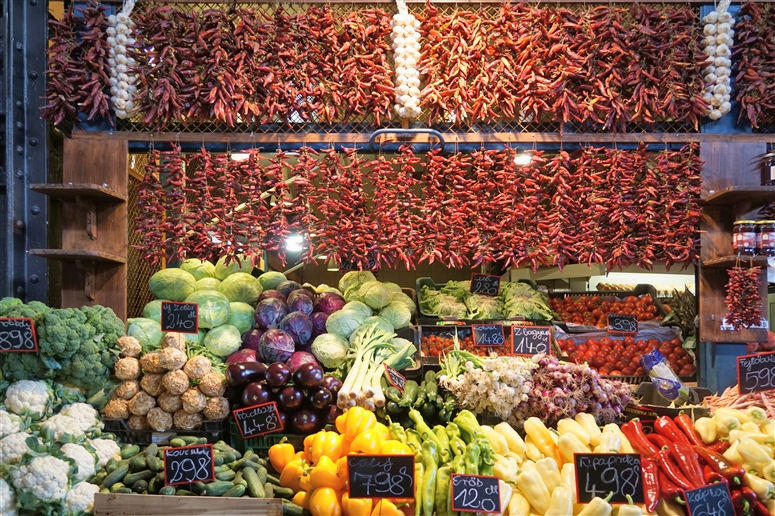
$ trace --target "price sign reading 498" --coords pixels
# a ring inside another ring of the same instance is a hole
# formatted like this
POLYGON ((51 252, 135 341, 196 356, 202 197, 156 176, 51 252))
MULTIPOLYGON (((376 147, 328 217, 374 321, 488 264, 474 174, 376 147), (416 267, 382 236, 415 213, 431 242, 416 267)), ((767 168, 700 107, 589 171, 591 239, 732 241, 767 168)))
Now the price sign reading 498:
POLYGON ((414 455, 354 455, 347 457, 347 461, 350 498, 388 498, 409 499, 414 498, 414 455))
POLYGON ((207 482, 215 480, 213 453, 213 446, 208 444, 166 449, 164 453, 165 479, 165 485, 186 484, 196 482, 207 482))
POLYGON ((613 493, 610 501, 614 503, 628 503, 626 495, 630 496, 635 503, 643 503, 644 499, 641 462, 640 454, 575 454, 574 459, 576 475, 578 503, 588 503, 595 497, 606 498, 609 494, 613 493))

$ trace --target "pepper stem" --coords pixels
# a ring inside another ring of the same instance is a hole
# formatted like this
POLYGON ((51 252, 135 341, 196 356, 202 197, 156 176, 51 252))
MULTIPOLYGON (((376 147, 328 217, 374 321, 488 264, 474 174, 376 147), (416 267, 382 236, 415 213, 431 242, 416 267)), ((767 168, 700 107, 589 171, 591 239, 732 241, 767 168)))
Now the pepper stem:
POLYGON ((605 499, 602 499, 606 502, 609 502, 612 498, 614 493, 612 490, 607 496, 605 499))
POLYGON ((631 506, 635 505, 634 504, 632 497, 629 494, 625 495, 625 496, 627 500, 629 505, 631 506))

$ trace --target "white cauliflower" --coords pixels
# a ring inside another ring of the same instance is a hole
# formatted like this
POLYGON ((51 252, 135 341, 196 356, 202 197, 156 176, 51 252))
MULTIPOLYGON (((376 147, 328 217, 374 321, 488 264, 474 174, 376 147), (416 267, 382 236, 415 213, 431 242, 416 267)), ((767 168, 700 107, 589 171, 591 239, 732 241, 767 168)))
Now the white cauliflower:
POLYGON ((120 457, 120 448, 116 442, 108 439, 92 439, 90 442, 91 446, 95 449, 98 459, 98 466, 101 468, 105 466, 110 459, 116 456, 120 457))
POLYGON ((11 470, 12 484, 20 495, 20 491, 30 493, 43 502, 50 501, 58 501, 63 499, 68 489, 69 481, 70 465, 64 461, 51 456, 35 457, 28 465, 20 466, 11 470))
POLYGON ((31 435, 24 432, 19 432, 7 436, 0 440, 0 463, 11 464, 19 462, 26 452, 30 450, 29 446, 26 443, 26 439, 31 435))
POLYGON ((89 479, 96 474, 95 467, 95 457, 87 449, 80 445, 72 443, 67 443, 62 446, 61 451, 64 456, 73 460, 77 467, 77 471, 75 475, 75 479, 78 483, 89 479))
POLYGON ((70 405, 65 405, 59 413, 73 418, 76 422, 83 433, 91 430, 101 429, 103 425, 98 416, 98 412, 90 405, 86 403, 77 403, 70 405))
POLYGON ((84 434, 77 420, 69 416, 61 414, 58 414, 46 420, 42 426, 43 432, 53 437, 54 440, 60 440, 64 435, 68 434, 77 437, 84 434))
POLYGON ((90 511, 93 509, 94 501, 94 495, 100 491, 100 488, 96 485, 85 482, 80 482, 73 487, 67 494, 65 498, 65 502, 67 510, 73 513, 80 513, 90 511))
POLYGON ((20 418, 14 414, 9 413, 4 410, 0 410, 0 438, 20 431, 22 422, 20 418))
POLYGON ((15 494, 4 478, 0 477, 0 514, 4 516, 17 516, 17 511, 15 505, 15 494))
POLYGON ((16 414, 22 415, 41 416, 45 414, 50 398, 50 391, 49 386, 43 381, 21 380, 10 385, 6 391, 5 403, 6 407, 16 414))

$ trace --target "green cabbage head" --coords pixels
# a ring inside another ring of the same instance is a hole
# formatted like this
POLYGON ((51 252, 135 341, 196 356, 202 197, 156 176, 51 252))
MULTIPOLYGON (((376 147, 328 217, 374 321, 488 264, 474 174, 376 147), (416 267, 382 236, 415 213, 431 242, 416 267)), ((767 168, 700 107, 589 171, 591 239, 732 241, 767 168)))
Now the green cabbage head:
POLYGON ((335 312, 328 317, 326 321, 326 332, 338 335, 343 338, 346 339, 360 326, 365 319, 362 313, 352 310, 344 310, 335 312))
POLYGON ((232 274, 239 272, 251 273, 253 269, 253 266, 249 258, 241 255, 236 258, 238 259, 231 259, 227 266, 226 261, 226 257, 223 257, 218 260, 215 266, 215 277, 221 281, 232 274))
POLYGON ((236 327, 226 324, 208 331, 204 339, 204 343, 207 350, 215 355, 226 358, 231 354, 239 349, 241 345, 241 336, 239 331, 236 327))
POLYGON ((408 307, 404 304, 400 302, 392 302, 385 307, 379 312, 379 316, 388 321, 396 329, 404 328, 409 326, 411 322, 411 313, 408 307))
POLYGON ((199 328, 211 329, 226 323, 230 315, 231 310, 229 301, 224 295, 219 292, 210 290, 201 290, 193 293, 184 301, 198 304, 199 328))
POLYGON ((255 322, 255 309, 249 304, 241 302, 231 302, 230 304, 231 312, 227 324, 234 326, 240 331, 240 334, 244 334, 253 329, 255 322))
POLYGON ((311 346, 311 352, 326 369, 335 369, 341 366, 344 362, 348 352, 349 346, 348 342, 340 336, 335 334, 328 333, 317 336, 311 346))
POLYGON ((193 258, 185 260, 180 266, 180 269, 192 274, 197 281, 206 278, 215 278, 215 266, 210 262, 193 258))
POLYGON ((226 277, 220 284, 218 291, 225 295, 230 302, 240 302, 255 305, 259 296, 263 290, 258 279, 247 273, 239 272, 226 277))
POLYGON ((194 292, 196 285, 196 280, 193 275, 183 270, 176 268, 168 268, 157 272, 149 279, 149 289, 158 299, 165 299, 178 302, 183 301, 194 292))
POLYGON ((388 305, 391 301, 393 294, 391 290, 384 286, 378 281, 370 281, 363 284, 359 289, 358 296, 364 303, 373 309, 378 310, 388 305))

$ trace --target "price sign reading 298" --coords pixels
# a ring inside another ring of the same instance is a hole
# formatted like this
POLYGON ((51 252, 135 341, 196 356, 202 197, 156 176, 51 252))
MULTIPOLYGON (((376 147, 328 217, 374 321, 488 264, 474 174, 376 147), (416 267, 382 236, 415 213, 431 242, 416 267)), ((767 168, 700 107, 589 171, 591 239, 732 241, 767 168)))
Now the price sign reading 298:
POLYGON ((347 461, 350 498, 414 498, 414 455, 358 455, 356 456, 348 456, 347 461))

